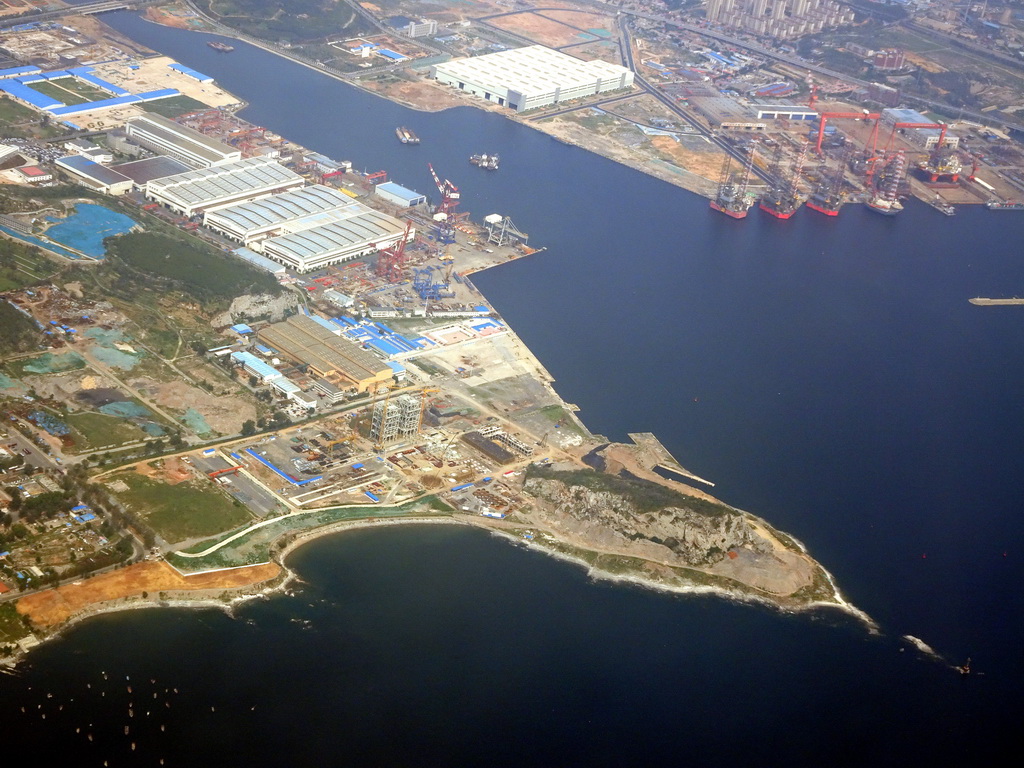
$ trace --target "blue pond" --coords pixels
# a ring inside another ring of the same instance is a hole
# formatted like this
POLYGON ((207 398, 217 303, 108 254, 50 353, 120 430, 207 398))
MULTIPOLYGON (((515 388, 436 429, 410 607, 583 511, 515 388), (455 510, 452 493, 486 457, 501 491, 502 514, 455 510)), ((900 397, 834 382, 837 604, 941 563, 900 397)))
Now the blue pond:
POLYGON ((49 221, 59 221, 47 230, 46 235, 49 239, 77 250, 91 257, 99 259, 105 255, 103 240, 107 237, 128 232, 136 223, 132 218, 98 205, 81 203, 76 206, 75 213, 63 220, 49 218, 49 221))

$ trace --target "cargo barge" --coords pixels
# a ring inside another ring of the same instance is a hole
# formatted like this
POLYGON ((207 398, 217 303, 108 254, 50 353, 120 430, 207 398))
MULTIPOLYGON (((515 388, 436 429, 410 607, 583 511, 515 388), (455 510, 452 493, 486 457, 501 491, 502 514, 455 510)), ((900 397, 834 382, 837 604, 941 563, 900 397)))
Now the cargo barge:
POLYGON ((1024 210, 1024 202, 1016 201, 1008 201, 1004 202, 995 200, 988 200, 985 204, 989 210, 1024 210))
POLYGON ((395 129, 396 135, 399 140, 402 144, 420 144, 420 139, 413 131, 406 127, 401 126, 395 129))

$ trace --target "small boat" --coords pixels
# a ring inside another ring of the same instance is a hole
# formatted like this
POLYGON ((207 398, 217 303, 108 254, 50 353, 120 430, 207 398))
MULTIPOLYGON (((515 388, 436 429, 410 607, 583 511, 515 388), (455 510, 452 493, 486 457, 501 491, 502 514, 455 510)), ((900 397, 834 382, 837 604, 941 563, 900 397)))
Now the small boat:
POLYGON ((416 134, 408 128, 404 126, 396 127, 396 135, 400 142, 404 144, 420 144, 420 139, 416 134))
POLYGON ((234 46, 221 42, 217 41, 209 41, 208 46, 219 52, 230 52, 234 51, 234 46))
POLYGON ((903 210, 902 204, 897 200, 879 196, 867 201, 868 209, 877 213, 887 216, 894 216, 903 210))
POLYGON ((500 162, 500 158, 496 155, 480 154, 474 154, 469 159, 470 163, 486 170, 498 170, 500 162))

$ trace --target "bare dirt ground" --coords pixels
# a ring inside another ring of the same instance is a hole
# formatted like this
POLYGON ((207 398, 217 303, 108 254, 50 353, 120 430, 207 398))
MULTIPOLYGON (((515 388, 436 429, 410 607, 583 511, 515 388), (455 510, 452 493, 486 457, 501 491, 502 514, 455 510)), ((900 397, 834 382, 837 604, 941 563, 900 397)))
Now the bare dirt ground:
POLYGON ((181 381, 159 382, 147 376, 131 379, 130 384, 137 389, 145 389, 148 397, 159 406, 182 414, 191 407, 202 414, 206 421, 215 431, 225 434, 233 434, 240 431, 245 420, 255 419, 257 415, 255 406, 238 397, 230 396, 217 396, 181 381))
POLYGON ((157 467, 150 463, 136 464, 135 469, 137 474, 152 478, 169 485, 174 485, 191 479, 194 475, 188 466, 178 457, 170 457, 164 460, 162 467, 157 467))
POLYGON ((164 6, 147 8, 144 15, 147 19, 163 25, 184 29, 211 29, 211 25, 203 19, 187 13, 185 7, 174 4, 164 6))
POLYGON ((17 610, 35 626, 47 628, 58 625, 91 605, 140 595, 144 592, 153 593, 165 592, 228 589, 250 586, 275 578, 281 570, 277 564, 271 563, 209 573, 183 576, 167 564, 161 561, 139 563, 83 581, 48 590, 21 598, 17 604, 17 610))
POLYGON ((947 70, 935 62, 918 54, 907 51, 905 51, 905 57, 907 61, 929 72, 936 73, 940 73, 947 70))
POLYGON ((527 12, 519 14, 493 19, 488 22, 496 27, 521 35, 541 44, 551 47, 556 47, 588 39, 576 30, 559 22, 533 13, 527 12))
POLYGON ((361 81, 362 86, 395 101, 426 111, 438 111, 459 106, 466 106, 466 101, 447 88, 442 87, 433 82, 410 82, 406 81, 381 83, 370 80, 361 81))
POLYGON ((586 30, 593 29, 603 29, 612 34, 614 27, 614 22, 612 18, 605 15, 587 12, 567 11, 548 11, 541 13, 544 17, 586 30))
POLYGON ((650 140, 652 145, 660 152, 668 157, 671 162, 685 169, 710 181, 717 177, 724 155, 710 145, 707 152, 701 152, 686 148, 672 137, 668 136, 651 136, 650 140))
POLYGON ((569 50, 573 56, 585 61, 599 60, 614 64, 622 64, 622 59, 617 41, 611 40, 603 40, 594 43, 574 47, 569 50))
POLYGON ((31 9, 31 6, 23 0, 4 0, 4 4, 0 5, 0 16, 16 15, 17 14, 23 13, 31 9))
MULTIPOLYGON (((688 160, 701 170, 706 171, 707 160, 696 153, 690 158, 683 154, 687 151, 680 147, 680 162, 658 162, 651 157, 651 153, 640 150, 635 146, 628 146, 616 140, 614 136, 602 135, 587 128, 570 118, 558 117, 550 120, 531 122, 532 126, 566 142, 589 150, 623 164, 702 195, 711 197, 717 185, 685 165, 688 160)), ((713 155, 719 158, 711 163, 717 168, 721 161, 721 156, 713 155)), ((675 140, 665 136, 670 142, 675 140)))

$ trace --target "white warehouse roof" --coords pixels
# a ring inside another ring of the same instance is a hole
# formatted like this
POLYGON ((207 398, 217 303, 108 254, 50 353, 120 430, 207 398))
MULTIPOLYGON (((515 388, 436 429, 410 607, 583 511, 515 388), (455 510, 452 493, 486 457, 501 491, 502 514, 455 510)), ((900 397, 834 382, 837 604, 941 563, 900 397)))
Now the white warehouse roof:
POLYGON ((206 213, 204 223, 208 226, 245 241, 264 233, 278 229, 285 223, 310 215, 347 207, 353 202, 352 198, 332 188, 322 185, 312 185, 253 201, 230 206, 206 213))
POLYGON ((265 255, 301 272, 370 254, 400 240, 405 231, 405 225, 399 220, 351 200, 346 208, 308 216, 290 223, 285 229, 287 233, 262 241, 260 245, 265 255))
POLYGON ((509 91, 523 94, 544 93, 592 87, 598 82, 621 81, 623 87, 631 85, 633 80, 632 72, 624 67, 599 60, 585 61, 541 45, 534 45, 516 49, 449 61, 434 66, 435 73, 448 79, 472 83, 489 91, 509 91))
POLYGON ((146 195, 189 216, 201 211, 216 207, 222 207, 241 201, 304 185, 302 177, 281 165, 272 158, 254 157, 209 168, 197 169, 150 181, 146 184, 146 195))

